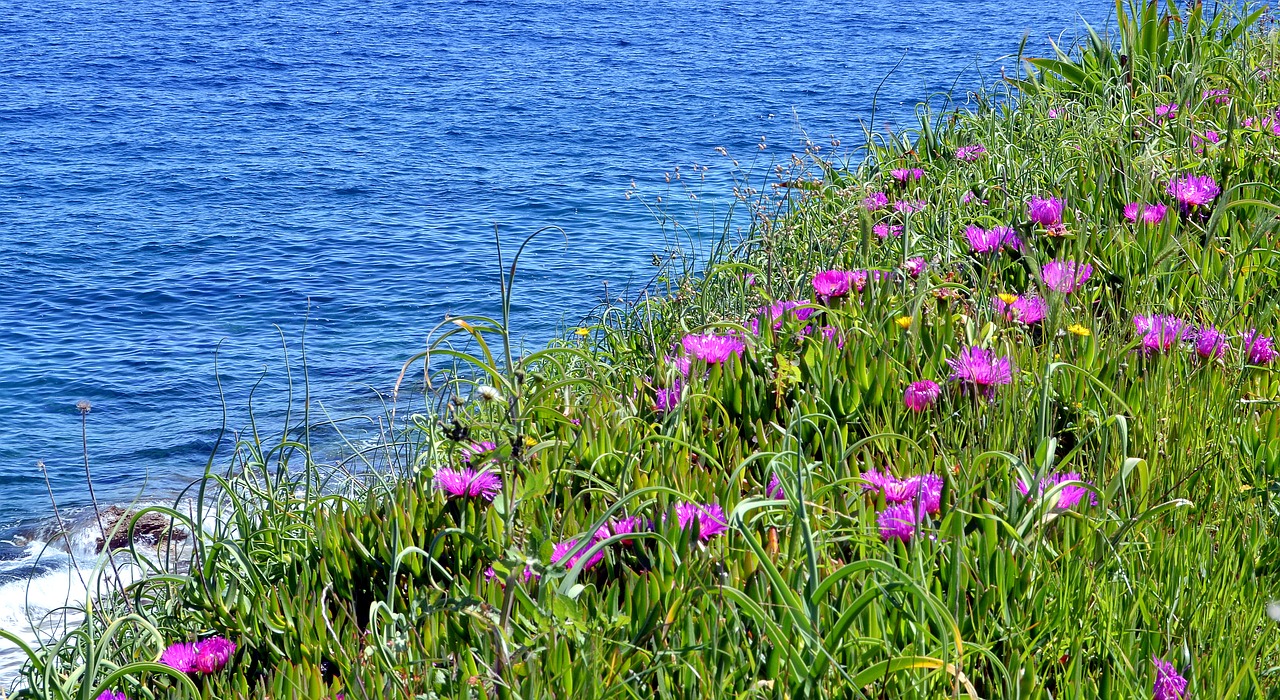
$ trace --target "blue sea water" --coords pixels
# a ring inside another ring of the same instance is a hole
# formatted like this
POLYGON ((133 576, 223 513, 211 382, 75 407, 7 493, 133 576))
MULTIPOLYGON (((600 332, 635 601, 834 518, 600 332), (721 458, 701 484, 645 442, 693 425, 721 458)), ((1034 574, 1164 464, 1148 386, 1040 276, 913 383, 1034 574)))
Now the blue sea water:
POLYGON ((874 127, 910 125, 917 100, 955 90, 957 97, 999 77, 1000 58, 1014 52, 1025 32, 1031 52, 1045 53, 1049 37, 1075 38, 1082 18, 1099 27, 1110 20, 1110 0, 921 0, 704 2, 513 0, 218 0, 46 0, 10 3, 0 23, 0 493, 0 529, 32 523, 50 512, 37 461, 45 462, 59 506, 85 507, 78 400, 89 400, 88 445, 98 498, 111 503, 167 494, 200 475, 222 421, 218 378, 233 428, 243 427, 251 386, 265 374, 256 403, 267 414, 282 401, 285 341, 296 364, 304 325, 312 394, 334 415, 368 412, 445 313, 497 313, 496 226, 510 244, 545 224, 563 227, 569 237, 535 246, 522 265, 514 309, 517 330, 536 345, 589 311, 604 294, 641 289, 653 273, 650 257, 671 244, 639 199, 624 196, 633 183, 652 202, 660 194, 706 236, 714 236, 728 199, 731 165, 713 149, 723 147, 744 166, 782 160, 809 138, 856 143, 880 87, 874 127), (699 201, 664 180, 677 165, 699 201))

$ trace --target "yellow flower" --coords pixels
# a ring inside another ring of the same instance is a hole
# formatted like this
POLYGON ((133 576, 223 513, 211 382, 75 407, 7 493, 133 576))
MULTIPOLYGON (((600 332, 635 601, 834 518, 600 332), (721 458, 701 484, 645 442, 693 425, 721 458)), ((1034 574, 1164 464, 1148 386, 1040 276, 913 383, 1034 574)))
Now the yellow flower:
POLYGON ((1018 301, 1018 296, 1016 295, 1005 293, 1001 293, 996 296, 1007 305, 1011 305, 1018 301))
POLYGON ((902 316, 898 317, 895 321, 900 328, 905 329, 909 328, 913 320, 913 316, 902 316))
POLYGON ((1091 330, 1077 323, 1069 326, 1067 330, 1071 333, 1080 336, 1091 336, 1091 330))
POLYGON ((580 327, 575 330, 575 334, 580 337, 587 336, 590 332, 588 328, 580 327))
POLYGON ((530 436, 525 436, 525 443, 526 447, 533 447, 539 444, 537 440, 530 436))

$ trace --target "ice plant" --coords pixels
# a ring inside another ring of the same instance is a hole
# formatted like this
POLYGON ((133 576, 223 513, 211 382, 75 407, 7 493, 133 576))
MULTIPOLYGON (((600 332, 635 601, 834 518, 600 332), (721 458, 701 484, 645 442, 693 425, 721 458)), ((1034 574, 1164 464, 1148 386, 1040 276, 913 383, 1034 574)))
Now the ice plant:
POLYGON ((905 543, 909 543, 916 531, 918 519, 915 506, 904 503, 886 507, 878 516, 878 525, 881 537, 886 542, 892 539, 897 539, 905 543))
POLYGON ((193 643, 175 643, 166 648, 159 659, 160 663, 184 673, 189 673, 195 671, 195 661, 197 654, 197 645, 193 643))
POLYGON ((96 700, 128 700, 127 696, 122 692, 108 690, 104 690, 97 698, 96 700))
MULTIPOLYGON (((575 538, 554 545, 551 559, 553 564, 561 564, 567 569, 573 568, 590 548, 590 544, 577 553, 569 556, 572 551, 576 548, 580 540, 575 538)), ((602 561, 604 557, 604 549, 602 548, 587 560, 581 569, 584 571, 593 567, 602 561)), ((593 544, 598 541, 599 537, 593 537, 593 544)))
POLYGON ((778 499, 785 499, 785 493, 779 476, 774 472, 766 488, 766 494, 769 498, 778 499))
MULTIPOLYGON (((817 310, 807 305, 811 303, 806 300, 786 300, 772 303, 767 307, 762 307, 757 310, 758 317, 752 319, 748 325, 753 333, 759 334, 759 321, 767 314, 774 330, 781 329, 787 315, 794 317, 798 321, 807 321, 817 310)), ((854 274, 845 272, 846 277, 854 274)))
POLYGON ((1193 132, 1191 139, 1191 146, 1197 153, 1202 152, 1205 144, 1210 143, 1216 144, 1220 142, 1220 137, 1216 131, 1210 130, 1206 130, 1203 137, 1193 132))
POLYGON ((884 207, 888 204, 888 199, 886 193, 877 191, 872 193, 866 197, 863 201, 864 206, 868 212, 874 212, 884 207))
POLYGON ((941 388, 937 383, 930 380, 920 380, 909 384, 904 393, 904 404, 911 410, 918 413, 926 410, 934 404, 941 394, 941 388))
POLYGON ((1046 317, 1048 309, 1046 302, 1038 297, 1028 297, 1016 296, 1010 301, 1002 295, 993 298, 992 303, 995 311, 1004 317, 1006 321, 1030 325, 1040 322, 1046 317))
POLYGON ((1046 286, 1053 291, 1069 294, 1074 291, 1090 278, 1092 271, 1092 265, 1087 263, 1081 264, 1074 261, 1056 259, 1046 263, 1042 270, 1042 276, 1046 286))
POLYGON ((694 521, 698 522, 699 529, 698 536, 700 540, 705 542, 716 536, 724 533, 728 528, 727 518, 719 504, 713 504, 680 503, 675 510, 678 524, 681 530, 688 529, 694 521))
POLYGON ((926 513, 935 514, 940 512, 942 488, 944 483, 941 477, 935 474, 924 474, 907 478, 903 483, 907 492, 917 505, 920 510, 926 513))
POLYGON ((900 213, 910 214, 923 211, 927 205, 926 200, 898 200, 893 203, 894 210, 900 213))
MULTIPOLYGON (((630 516, 611 520, 608 527, 611 534, 615 536, 631 534, 643 532, 649 529, 650 522, 640 516, 630 516)), ((629 545, 633 543, 633 540, 625 539, 620 541, 624 545, 629 545)))
POLYGON ((990 350, 972 346, 963 348, 957 358, 950 358, 946 361, 952 369, 951 380, 959 382, 980 396, 993 399, 997 386, 1013 383, 1012 370, 1009 358, 1005 356, 997 356, 990 350))
POLYGON ((720 335, 710 333, 702 335, 692 334, 684 337, 682 343, 684 350, 690 355, 711 364, 716 364, 724 362, 732 355, 741 355, 745 348, 745 344, 739 339, 730 335, 720 335))
MULTIPOLYGON (((1076 484, 1069 484, 1062 487, 1057 496, 1055 507, 1066 510, 1072 509, 1082 501, 1087 494, 1091 505, 1097 505, 1096 494, 1083 486, 1076 484)), ((1058 474, 1051 474, 1041 479, 1034 495, 1038 496, 1065 482, 1074 482, 1091 483, 1084 480, 1079 473, 1070 472, 1058 474)), ((1028 486, 1023 480, 1019 479, 1016 485, 1019 492, 1025 496, 1029 495, 1030 490, 1028 486)))
POLYGON ((666 413, 674 410, 679 403, 682 389, 681 383, 677 380, 671 388, 661 389, 655 389, 655 397, 654 408, 657 412, 666 413))
POLYGON ((473 459, 482 455, 492 453, 497 450, 497 446, 494 442, 484 441, 486 442, 472 443, 461 448, 464 463, 470 464, 473 459))
POLYGON ((1244 335, 1245 353, 1249 364, 1256 365, 1269 365, 1280 355, 1275 348, 1273 338, 1259 335, 1256 330, 1252 329, 1244 335))
POLYGON ((436 488, 446 493, 446 498, 475 498, 492 501, 502 489, 502 481, 499 474, 489 471, 477 471, 471 468, 452 469, 447 467, 437 470, 433 478, 433 482, 436 488))
POLYGON ((873 226, 873 231, 879 238, 884 239, 891 237, 901 237, 904 231, 904 227, 900 225, 890 225, 881 223, 873 226))
MULTIPOLYGON (((971 190, 966 190, 961 197, 960 203, 963 205, 967 205, 979 200, 977 195, 971 190)), ((983 199, 979 202, 984 205, 988 204, 989 200, 983 199)))
POLYGON ((1016 250, 1021 250, 1022 244, 1012 228, 1000 226, 987 230, 975 225, 966 227, 965 234, 971 248, 972 252, 979 254, 993 253, 1004 247, 1016 250))
POLYGON ((236 649, 236 644, 223 637, 213 637, 196 644, 196 655, 194 661, 195 669, 203 674, 211 674, 220 670, 226 665, 236 649))
POLYGON ((1223 88, 1221 89, 1208 89, 1203 91, 1202 96, 1204 99, 1209 100, 1214 104, 1230 104, 1230 88, 1223 88))
POLYGON ((846 296, 850 290, 851 279, 848 271, 842 270, 826 270, 815 275, 812 280, 812 285, 818 297, 825 300, 846 296))
POLYGON ((1187 681, 1180 675, 1172 664, 1161 660, 1153 655, 1152 660, 1155 667, 1156 675, 1153 687, 1153 700, 1182 700, 1186 695, 1187 681))
POLYGON ((1058 226, 1062 223, 1062 216, 1064 204, 1061 200, 1053 197, 1046 198, 1032 197, 1028 204, 1028 213, 1031 220, 1046 228, 1052 228, 1058 226))
POLYGON ((919 168, 899 168, 890 170, 890 174, 897 182, 905 184, 910 181, 920 181, 923 177, 923 170, 919 168))
POLYGON ((1167 192, 1181 203, 1186 208, 1199 207, 1212 203, 1220 193, 1220 189, 1212 176, 1198 176, 1189 174, 1171 179, 1167 187, 1167 192))
POLYGON ((1226 335, 1212 326, 1206 326, 1195 332, 1195 345, 1196 353, 1201 357, 1207 359, 1217 359, 1222 357, 1229 347, 1226 335))
POLYGON ((959 160, 967 162, 972 162, 978 160, 986 151, 985 147, 980 144, 961 146, 955 153, 955 157, 959 160))
POLYGON ((1176 118, 1179 107, 1178 103, 1174 102, 1157 106, 1155 109, 1155 115, 1158 121, 1162 121, 1176 118))
POLYGON ((1144 353, 1149 355, 1169 351, 1180 341, 1186 338, 1188 329, 1183 321, 1175 316, 1169 315, 1138 315, 1133 318, 1136 331, 1141 337, 1141 346, 1144 353))
POLYGON ((1123 211, 1124 217, 1130 221, 1136 223, 1141 219, 1142 222, 1149 225, 1155 225, 1163 221, 1167 211, 1167 206, 1161 203, 1153 204, 1148 204, 1137 202, 1133 202, 1126 205, 1123 211))
POLYGON ((927 263, 923 257, 914 257, 909 259, 902 265, 902 269, 912 278, 917 278, 927 270, 927 263))

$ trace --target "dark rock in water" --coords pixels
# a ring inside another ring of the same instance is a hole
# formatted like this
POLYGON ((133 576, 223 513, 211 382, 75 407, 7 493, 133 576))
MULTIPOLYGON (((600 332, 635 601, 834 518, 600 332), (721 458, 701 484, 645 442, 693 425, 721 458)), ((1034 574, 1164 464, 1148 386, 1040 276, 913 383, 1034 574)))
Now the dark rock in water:
MULTIPOLYGON (((147 512, 133 523, 132 534, 134 543, 156 546, 185 540, 189 534, 183 529, 171 528, 171 519, 157 512, 147 512)), ((118 506, 111 506, 100 512, 102 524, 110 538, 109 549, 114 550, 130 546, 130 523, 136 511, 128 511, 118 506)), ((96 551, 101 552, 104 548, 104 539, 100 536, 96 543, 96 551)))

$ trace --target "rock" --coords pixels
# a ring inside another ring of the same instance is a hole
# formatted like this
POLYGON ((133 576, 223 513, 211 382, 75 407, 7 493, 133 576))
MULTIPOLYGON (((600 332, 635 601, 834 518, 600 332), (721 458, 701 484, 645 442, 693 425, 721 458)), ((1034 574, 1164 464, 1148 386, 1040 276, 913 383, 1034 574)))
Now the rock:
MULTIPOLYGON (((135 543, 156 546, 174 541, 184 541, 189 534, 184 530, 175 528, 171 529, 171 522, 169 518, 157 512, 147 512, 134 523, 132 533, 135 543)), ((129 538, 130 534, 129 525, 136 511, 127 511, 123 508, 113 505, 99 512, 102 524, 110 538, 109 548, 113 550, 127 548, 130 544, 129 538), (118 522, 120 528, 112 533, 118 522)), ((99 536, 96 543, 96 552, 102 552, 104 548, 103 538, 99 536)), ((94 521, 90 526, 97 526, 94 521)))

